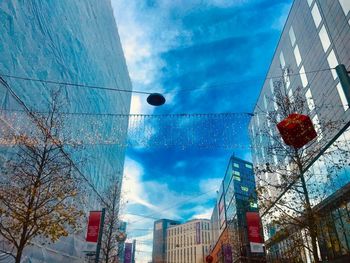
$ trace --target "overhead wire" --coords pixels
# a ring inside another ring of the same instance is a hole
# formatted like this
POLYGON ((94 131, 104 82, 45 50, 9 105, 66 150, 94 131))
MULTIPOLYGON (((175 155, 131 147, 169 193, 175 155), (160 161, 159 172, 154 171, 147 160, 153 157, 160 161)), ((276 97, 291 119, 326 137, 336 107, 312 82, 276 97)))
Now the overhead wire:
MULTIPOLYGON (((125 89, 113 88, 102 86, 85 84, 79 83, 75 83, 63 81, 52 80, 48 80, 37 78, 7 74, 5 74, 0 72, 0 76, 15 79, 50 84, 60 85, 74 87, 78 87, 95 89, 113 91, 132 93, 144 94, 149 95, 154 92, 148 92, 136 90, 129 90, 125 89)), ((163 94, 167 94, 175 92, 184 92, 202 89, 218 88, 228 86, 235 84, 240 84, 244 82, 255 80, 259 80, 278 79, 282 77, 280 76, 262 77, 256 76, 251 78, 248 80, 244 80, 213 85, 209 86, 186 89, 182 89, 162 92, 163 94)), ((306 72, 290 73, 289 76, 294 76, 298 75, 315 73, 320 72, 332 70, 335 68, 322 68, 324 69, 311 70, 306 72)))

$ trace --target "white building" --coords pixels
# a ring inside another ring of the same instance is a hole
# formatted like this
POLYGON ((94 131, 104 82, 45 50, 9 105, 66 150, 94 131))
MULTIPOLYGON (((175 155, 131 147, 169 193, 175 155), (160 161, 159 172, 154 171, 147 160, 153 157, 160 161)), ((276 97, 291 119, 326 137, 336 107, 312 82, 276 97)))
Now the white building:
POLYGON ((167 231, 167 248, 166 252, 167 256, 167 263, 205 263, 205 258, 210 252, 211 229, 211 225, 210 220, 204 219, 194 219, 183 224, 170 227, 167 231))

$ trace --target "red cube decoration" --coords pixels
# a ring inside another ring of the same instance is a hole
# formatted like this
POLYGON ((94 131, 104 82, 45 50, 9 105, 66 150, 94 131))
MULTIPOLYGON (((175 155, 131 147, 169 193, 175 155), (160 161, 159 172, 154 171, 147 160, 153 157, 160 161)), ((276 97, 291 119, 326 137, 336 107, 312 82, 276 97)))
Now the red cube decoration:
POLYGON ((212 263, 213 261, 213 257, 211 255, 207 255, 209 256, 206 256, 206 262, 208 263, 212 263))
POLYGON ((314 126, 309 116, 304 115, 295 113, 293 113, 276 125, 283 139, 286 144, 295 148, 301 148, 317 136, 314 126))

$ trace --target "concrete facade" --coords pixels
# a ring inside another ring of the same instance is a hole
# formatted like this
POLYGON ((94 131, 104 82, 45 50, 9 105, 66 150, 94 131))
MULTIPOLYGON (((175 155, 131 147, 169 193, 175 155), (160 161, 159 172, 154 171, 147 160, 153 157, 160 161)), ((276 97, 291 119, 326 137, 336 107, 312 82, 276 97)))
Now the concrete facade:
POLYGON ((170 227, 167 231, 167 248, 166 252, 167 256, 167 263, 205 263, 205 258, 209 253, 209 249, 211 237, 211 225, 210 220, 202 219, 195 219, 188 222, 184 223, 180 225, 170 227))

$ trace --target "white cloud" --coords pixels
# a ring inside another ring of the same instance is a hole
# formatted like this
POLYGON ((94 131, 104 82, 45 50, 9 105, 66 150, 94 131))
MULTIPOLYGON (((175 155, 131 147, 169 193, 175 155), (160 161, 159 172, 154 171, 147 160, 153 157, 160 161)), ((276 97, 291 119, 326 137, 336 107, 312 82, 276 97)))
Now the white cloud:
POLYGON ((212 198, 216 197, 217 196, 216 191, 218 191, 220 186, 222 182, 222 177, 217 177, 219 178, 212 178, 202 179, 199 183, 199 187, 201 192, 206 193, 212 198))
POLYGON ((157 210, 156 206, 153 205, 144 197, 148 195, 143 189, 141 180, 142 180, 143 169, 141 165, 133 160, 127 158, 125 161, 124 175, 122 189, 122 197, 130 204, 134 203, 142 205, 148 208, 153 210, 157 210))
POLYGON ((196 213, 190 218, 193 219, 210 219, 212 214, 212 212, 214 207, 209 207, 209 208, 202 206, 197 206, 192 210, 196 213))

